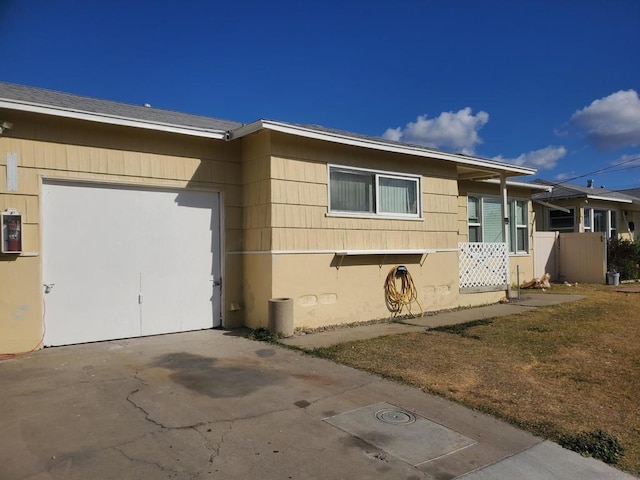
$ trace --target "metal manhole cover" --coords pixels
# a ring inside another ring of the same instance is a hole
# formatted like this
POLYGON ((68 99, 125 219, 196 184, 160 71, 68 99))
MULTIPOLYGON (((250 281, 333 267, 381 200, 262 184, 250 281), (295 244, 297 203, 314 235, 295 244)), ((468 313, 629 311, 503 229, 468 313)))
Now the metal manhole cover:
POLYGON ((415 422, 416 420, 415 416, 408 412, 402 410, 392 409, 382 409, 375 413, 376 418, 381 421, 388 424, 399 425, 407 425, 415 422))

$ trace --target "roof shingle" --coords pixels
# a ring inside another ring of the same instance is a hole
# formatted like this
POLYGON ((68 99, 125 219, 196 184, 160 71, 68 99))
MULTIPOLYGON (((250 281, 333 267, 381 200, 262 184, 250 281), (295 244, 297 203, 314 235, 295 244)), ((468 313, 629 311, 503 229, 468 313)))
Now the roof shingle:
POLYGON ((0 100, 5 100, 32 105, 57 108, 69 111, 109 116, 111 117, 179 127, 184 127, 209 131, 225 131, 240 127, 241 123, 209 117, 194 115, 149 107, 128 104, 86 97, 44 89, 0 82, 0 100))

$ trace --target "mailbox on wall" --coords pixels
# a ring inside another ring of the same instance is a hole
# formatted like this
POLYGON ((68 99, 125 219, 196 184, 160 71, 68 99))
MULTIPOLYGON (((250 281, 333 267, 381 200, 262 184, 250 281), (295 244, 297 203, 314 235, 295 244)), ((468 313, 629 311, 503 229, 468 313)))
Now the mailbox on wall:
POLYGON ((1 227, 0 234, 0 245, 1 253, 6 254, 18 254, 22 252, 22 215, 14 210, 8 210, 0 213, 0 223, 1 227))

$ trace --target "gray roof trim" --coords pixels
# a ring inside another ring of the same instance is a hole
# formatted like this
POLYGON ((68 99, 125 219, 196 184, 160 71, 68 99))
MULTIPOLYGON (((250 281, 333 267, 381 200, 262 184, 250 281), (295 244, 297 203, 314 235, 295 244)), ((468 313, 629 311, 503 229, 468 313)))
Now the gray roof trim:
POLYGON ((240 123, 142 106, 133 105, 89 98, 42 89, 0 82, 0 108, 82 120, 114 125, 133 127, 215 139, 223 139, 228 129, 239 127, 240 123))
POLYGON ((544 194, 545 193, 536 194, 533 198, 548 201, 554 201, 562 199, 575 199, 582 198, 628 204, 640 204, 640 199, 626 194, 602 188, 597 188, 565 183, 561 184, 555 184, 545 180, 538 179, 531 182, 541 185, 549 185, 553 187, 552 193, 544 194))
POLYGON ((450 153, 418 146, 385 140, 380 138, 357 135, 347 132, 315 126, 307 126, 267 120, 260 120, 229 131, 228 140, 240 138, 263 129, 271 130, 303 137, 317 139, 342 144, 389 152, 399 153, 422 157, 451 161, 462 165, 488 169, 498 174, 505 173, 515 176, 536 174, 535 169, 508 164, 460 154, 450 153))

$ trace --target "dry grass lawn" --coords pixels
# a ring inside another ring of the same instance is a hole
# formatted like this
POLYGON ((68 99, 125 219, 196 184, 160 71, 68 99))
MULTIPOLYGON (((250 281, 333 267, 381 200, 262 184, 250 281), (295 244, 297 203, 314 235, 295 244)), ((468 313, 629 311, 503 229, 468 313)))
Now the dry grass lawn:
POLYGON ((483 324, 455 329, 384 337, 372 340, 348 343, 317 351, 322 355, 339 362, 404 382, 497 416, 540 435, 557 440, 560 436, 599 429, 617 437, 625 452, 617 467, 640 475, 640 293, 617 293, 612 287, 592 285, 569 287, 553 285, 550 293, 577 293, 587 295, 583 300, 556 306, 540 308, 528 313, 494 319, 483 324))

